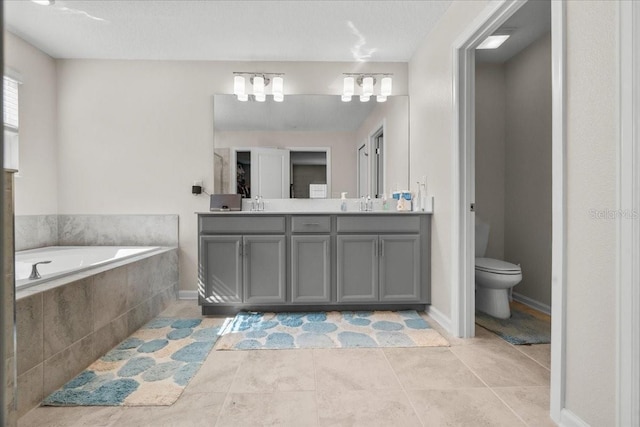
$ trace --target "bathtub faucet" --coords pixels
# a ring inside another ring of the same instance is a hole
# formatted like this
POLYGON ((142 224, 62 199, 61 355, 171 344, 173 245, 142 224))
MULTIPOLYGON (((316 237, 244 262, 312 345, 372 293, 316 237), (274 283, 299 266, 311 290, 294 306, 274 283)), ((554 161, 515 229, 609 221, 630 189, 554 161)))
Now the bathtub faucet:
POLYGON ((41 278, 41 276, 38 271, 37 266, 37 265, 42 264, 48 264, 52 262, 51 260, 46 260, 48 261, 43 261, 32 264, 32 269, 31 274, 29 277, 30 280, 33 280, 41 278))

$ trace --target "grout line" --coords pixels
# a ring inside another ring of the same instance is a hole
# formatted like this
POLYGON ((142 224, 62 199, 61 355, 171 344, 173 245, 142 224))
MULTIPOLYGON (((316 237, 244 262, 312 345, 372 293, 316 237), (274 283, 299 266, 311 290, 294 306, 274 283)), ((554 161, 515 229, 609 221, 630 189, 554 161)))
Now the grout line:
POLYGON ((400 386, 402 391, 407 399, 409 403, 421 425, 421 426, 425 427, 426 425, 420 416, 404 385, 401 381, 392 365, 387 356, 383 348, 380 348, 384 358, 389 366, 400 386))
MULTIPOLYGON (((226 392, 225 398, 222 405, 217 417, 216 421, 213 426, 216 427, 220 421, 227 405, 227 401, 230 399, 231 391, 232 387, 236 380, 238 373, 240 369, 244 363, 246 358, 246 354, 240 362, 235 372, 232 380, 226 392)), ((215 349, 208 354, 207 358, 214 354, 215 349)))
POLYGON ((452 352, 460 362, 464 365, 484 384, 486 388, 490 390, 503 405, 504 405, 526 426, 528 425, 524 419, 505 401, 501 398, 491 386, 484 380, 463 360, 454 352, 452 352))

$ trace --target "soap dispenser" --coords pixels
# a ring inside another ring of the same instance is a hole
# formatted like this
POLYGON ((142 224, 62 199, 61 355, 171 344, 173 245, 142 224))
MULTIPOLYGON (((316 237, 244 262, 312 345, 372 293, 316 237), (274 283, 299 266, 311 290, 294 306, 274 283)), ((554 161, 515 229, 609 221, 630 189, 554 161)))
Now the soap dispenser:
POLYGON ((347 202, 346 198, 347 192, 342 192, 341 195, 341 210, 342 212, 346 212, 347 210, 347 202))

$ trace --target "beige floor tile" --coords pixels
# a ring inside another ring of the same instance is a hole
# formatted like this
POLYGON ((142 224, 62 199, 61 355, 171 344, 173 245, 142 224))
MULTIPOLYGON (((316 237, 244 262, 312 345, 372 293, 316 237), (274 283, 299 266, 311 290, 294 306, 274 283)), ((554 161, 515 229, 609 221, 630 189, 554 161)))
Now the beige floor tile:
POLYGON ((482 345, 480 346, 467 346, 451 347, 451 351, 463 361, 471 370, 491 387, 528 386, 548 386, 550 379, 550 371, 512 347, 482 345))
POLYGON ((311 391, 297 391, 293 392, 261 393, 229 393, 216 427, 237 426, 253 426, 257 425, 288 426, 304 427, 317 425, 317 410, 315 393, 311 391))
POLYGON ((83 426, 102 427, 110 427, 121 426, 118 422, 123 410, 119 407, 39 407, 29 412, 18 420, 18 427, 79 427, 83 426))
POLYGON ((515 346, 516 349, 524 353, 548 369, 550 369, 551 363, 550 344, 535 344, 533 345, 523 345, 515 346))
POLYGON ((491 345, 503 345, 508 346, 508 343, 495 334, 477 325, 475 329, 475 336, 472 338, 461 338, 453 336, 445 330, 435 321, 422 312, 422 317, 428 322, 431 327, 437 331, 447 339, 451 346, 482 345, 486 344, 491 345))
POLYGON ((320 425, 325 426, 399 426, 408 427, 421 425, 420 421, 411 405, 409 400, 404 392, 399 390, 351 391, 317 391, 319 417, 320 425))
POLYGON ((325 349, 313 350, 317 390, 367 390, 390 389, 399 389, 400 385, 384 354, 381 349, 325 349))
POLYGON ((487 388, 473 388, 471 389, 437 390, 408 391, 408 393, 418 414, 425 425, 434 426, 467 426, 478 427, 482 426, 491 427, 511 427, 525 425, 522 421, 487 388))
POLYGON ((397 375, 404 388, 408 390, 442 389, 455 388, 485 387, 484 383, 452 353, 449 348, 385 348, 384 352, 391 366, 397 375))
POLYGON ((230 388, 239 367, 246 355, 246 352, 240 351, 217 351, 213 350, 208 356, 196 374, 186 387, 184 394, 200 393, 205 392, 227 392, 230 388))
POLYGON ((315 381, 312 350, 297 350, 264 350, 246 351, 246 355, 238 370, 230 391, 236 393, 315 390, 315 381))
POLYGON ((504 402, 508 405, 530 426, 540 427, 549 426, 555 426, 555 423, 550 419, 549 392, 549 388, 545 387, 509 387, 505 388, 499 387, 493 389, 504 402))
POLYGON ((128 407, 122 408, 122 413, 116 425, 120 427, 145 427, 149 426, 158 427, 207 427, 214 426, 223 406, 227 393, 193 393, 187 396, 183 395, 172 406, 144 407, 128 407))

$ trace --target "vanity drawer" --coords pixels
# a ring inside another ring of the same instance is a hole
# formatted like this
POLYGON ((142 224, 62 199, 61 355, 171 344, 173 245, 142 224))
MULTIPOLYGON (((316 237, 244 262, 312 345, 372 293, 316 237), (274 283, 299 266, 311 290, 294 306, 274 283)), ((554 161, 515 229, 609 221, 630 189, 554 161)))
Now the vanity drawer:
POLYGON ((235 216, 225 217, 224 214, 219 215, 202 217, 200 219, 200 233, 233 234, 246 234, 285 233, 285 216, 245 216, 247 217, 235 216))
POLYGON ((415 215, 407 216, 402 214, 391 216, 356 215, 350 216, 339 216, 337 219, 337 233, 348 232, 390 233, 406 232, 420 233, 420 217, 415 215))
POLYGON ((329 233, 331 230, 331 216, 309 216, 306 215, 302 216, 292 216, 292 233, 329 233))

